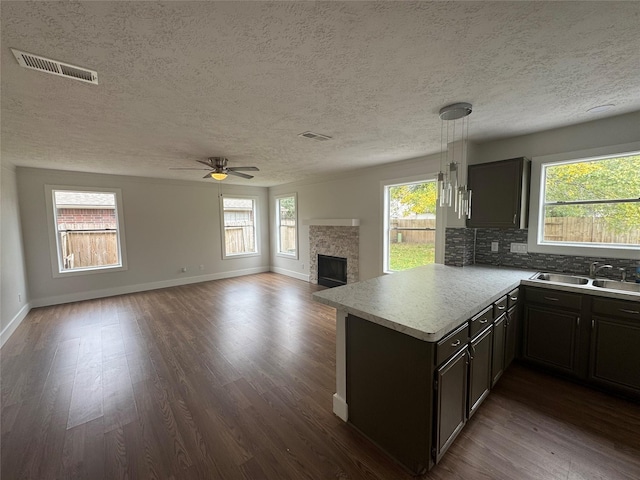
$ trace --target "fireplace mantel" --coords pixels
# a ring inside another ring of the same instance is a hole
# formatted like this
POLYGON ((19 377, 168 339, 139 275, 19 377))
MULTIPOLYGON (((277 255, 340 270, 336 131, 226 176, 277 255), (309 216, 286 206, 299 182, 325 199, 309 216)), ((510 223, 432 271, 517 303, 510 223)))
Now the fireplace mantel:
POLYGON ((303 225, 326 226, 343 226, 348 227, 359 226, 361 220, 357 219, 308 219, 302 221, 303 225))

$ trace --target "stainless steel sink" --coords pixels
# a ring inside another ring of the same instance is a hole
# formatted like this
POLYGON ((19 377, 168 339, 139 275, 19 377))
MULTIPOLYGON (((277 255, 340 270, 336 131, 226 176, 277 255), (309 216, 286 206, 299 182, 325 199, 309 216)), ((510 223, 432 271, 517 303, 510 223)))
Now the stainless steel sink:
POLYGON ((562 283, 578 285, 585 285, 590 281, 586 278, 584 278, 575 276, 558 274, 548 273, 539 273, 534 279, 562 283))
POLYGON ((606 289, 636 292, 640 293, 640 284, 636 283, 623 282, 610 280, 605 280, 597 279, 592 282, 593 286, 606 289))

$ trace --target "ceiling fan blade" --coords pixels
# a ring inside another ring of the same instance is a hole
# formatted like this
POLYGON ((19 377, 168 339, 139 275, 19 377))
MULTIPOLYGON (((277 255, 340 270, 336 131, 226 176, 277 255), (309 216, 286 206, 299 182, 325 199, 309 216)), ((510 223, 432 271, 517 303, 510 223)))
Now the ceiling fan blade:
POLYGON ((210 168, 208 169, 204 168, 200 168, 182 167, 171 167, 168 169, 173 170, 211 170, 210 168))
POLYGON ((206 165, 211 168, 215 168, 215 164, 214 166, 211 162, 203 160, 195 160, 198 162, 202 164, 206 165))
POLYGON ((203 177, 203 179, 212 178, 211 173, 209 173, 203 177))
POLYGON ((260 170, 256 167, 252 166, 249 166, 245 167, 228 167, 227 170, 236 171, 258 171, 260 170))
POLYGON ((233 175, 248 179, 250 179, 254 177, 251 175, 246 174, 231 170, 232 169, 227 169, 227 173, 230 175, 233 175))

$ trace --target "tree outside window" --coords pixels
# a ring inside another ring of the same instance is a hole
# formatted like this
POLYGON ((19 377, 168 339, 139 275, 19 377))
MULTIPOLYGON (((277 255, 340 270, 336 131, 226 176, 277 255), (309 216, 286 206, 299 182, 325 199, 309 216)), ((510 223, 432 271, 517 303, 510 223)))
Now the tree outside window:
POLYGON ((599 245, 635 246, 640 245, 640 153, 629 155, 543 165, 544 192, 542 204, 543 228, 540 243, 599 245))

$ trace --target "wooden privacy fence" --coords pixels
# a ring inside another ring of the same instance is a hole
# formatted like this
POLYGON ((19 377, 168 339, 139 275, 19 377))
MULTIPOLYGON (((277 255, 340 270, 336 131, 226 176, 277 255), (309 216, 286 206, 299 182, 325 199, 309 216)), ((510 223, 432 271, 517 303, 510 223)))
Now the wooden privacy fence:
POLYGON ((390 243, 413 243, 422 244, 435 242, 435 219, 392 219, 390 231, 390 243))
POLYGON ((281 224, 280 229, 280 246, 281 252, 295 252, 296 244, 296 229, 295 225, 287 225, 281 224))
POLYGON ((606 219, 602 218, 584 217, 546 217, 545 222, 544 239, 551 241, 586 242, 595 243, 640 244, 640 227, 624 232, 616 232, 607 225, 606 219))
POLYGON ((225 229, 225 250, 226 254, 234 254, 255 252, 255 245, 254 226, 227 226, 225 229))
POLYGON ((116 232, 110 232, 98 231, 94 232, 88 231, 77 232, 71 231, 66 232, 60 232, 61 251, 64 259, 64 268, 69 269, 95 266, 114 265, 119 264, 118 255, 117 236, 116 232))

